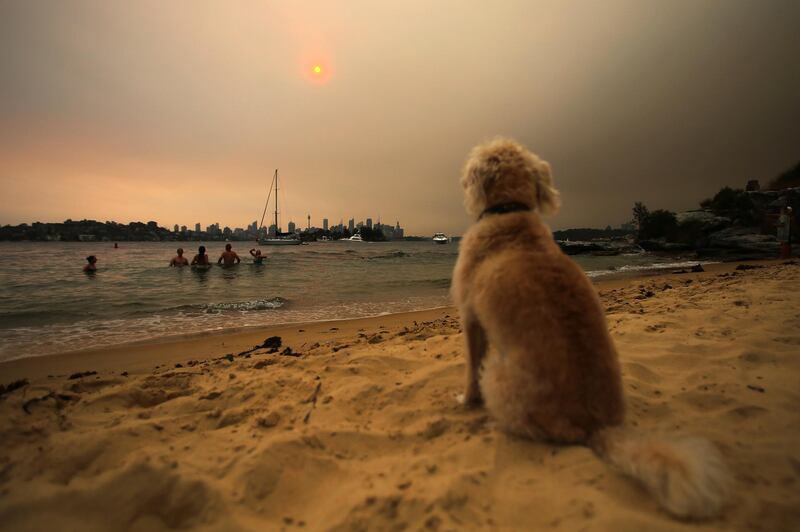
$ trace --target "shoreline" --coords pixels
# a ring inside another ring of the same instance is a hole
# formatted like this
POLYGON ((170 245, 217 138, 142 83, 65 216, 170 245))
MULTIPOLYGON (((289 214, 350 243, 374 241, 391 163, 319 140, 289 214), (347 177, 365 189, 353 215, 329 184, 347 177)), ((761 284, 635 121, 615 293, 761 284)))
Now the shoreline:
MULTIPOLYGON (((36 380, 59 377, 82 371, 143 373, 152 371, 154 367, 184 363, 191 359, 204 359, 239 353, 261 343, 268 336, 282 336, 286 345, 300 346, 313 343, 321 338, 333 340, 356 335, 359 329, 389 324, 390 329, 402 328, 414 322, 432 321, 447 316, 457 316, 458 312, 452 305, 434 308, 356 318, 345 318, 308 322, 294 322, 261 326, 240 327, 234 330, 216 330, 190 333, 78 350, 17 358, 0 362, 0 385, 21 379, 36 380)), ((726 262, 703 264, 704 272, 675 273, 675 269, 612 273, 590 279, 598 291, 621 288, 640 281, 667 278, 692 279, 732 272, 741 264, 756 266, 779 264, 786 261, 779 259, 726 262)))

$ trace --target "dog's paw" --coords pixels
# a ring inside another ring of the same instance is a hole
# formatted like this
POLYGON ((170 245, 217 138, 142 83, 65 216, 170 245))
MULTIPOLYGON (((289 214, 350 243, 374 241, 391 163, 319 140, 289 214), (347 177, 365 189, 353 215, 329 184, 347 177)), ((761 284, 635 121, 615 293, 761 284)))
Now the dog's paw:
POLYGON ((475 408, 480 407, 483 403, 483 399, 479 396, 472 396, 468 397, 467 395, 462 393, 463 394, 457 394, 456 397, 457 402, 467 408, 475 408))

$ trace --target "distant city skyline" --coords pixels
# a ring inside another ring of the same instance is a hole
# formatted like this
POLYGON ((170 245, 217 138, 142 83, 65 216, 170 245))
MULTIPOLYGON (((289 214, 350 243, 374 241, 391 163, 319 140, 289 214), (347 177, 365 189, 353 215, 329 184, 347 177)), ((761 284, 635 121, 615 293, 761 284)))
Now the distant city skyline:
MULTIPOLYGON (((131 220, 130 222, 140 222, 155 221, 162 227, 171 227, 186 230, 192 227, 195 232, 207 231, 212 226, 218 229, 224 229, 226 226, 232 230, 237 229, 249 230, 256 231, 259 227, 259 220, 254 220, 249 223, 241 225, 224 224, 216 221, 208 223, 200 222, 195 222, 190 225, 178 223, 171 224, 163 223, 158 220, 131 220)), ((378 219, 374 222, 372 217, 365 217, 359 220, 355 216, 348 220, 352 220, 354 224, 359 223, 368 227, 372 228, 374 224, 380 223, 383 225, 399 225, 400 221, 396 220, 390 224, 378 219)), ((338 223, 330 224, 329 218, 325 217, 320 219, 320 224, 315 223, 312 216, 310 222, 310 227, 326 230, 330 227, 338 226, 338 223)), ((298 230, 306 229, 308 225, 304 226, 299 224, 295 219, 291 219, 284 224, 279 218, 280 227, 288 227, 288 223, 293 223, 298 230)), ((267 228, 274 224, 274 220, 265 218, 263 227, 267 228)), ((65 220, 38 220, 36 221, 47 223, 55 223, 62 222, 65 220)), ((303 219, 308 221, 308 215, 303 219)), ((118 220, 113 220, 120 223, 125 223, 118 220)), ((97 220, 104 222, 109 220, 97 220)), ((21 223, 33 223, 30 221, 21 223)))
MULTIPOLYGON (((363 227, 371 229, 379 227, 388 229, 401 237, 405 234, 405 229, 400 225, 400 221, 396 220, 394 224, 383 223, 382 220, 374 222, 370 217, 356 221, 356 218, 349 218, 347 225, 342 221, 337 224, 330 224, 328 218, 322 218, 322 225, 313 224, 309 215, 305 218, 307 222, 306 227, 299 226, 294 220, 289 220, 285 226, 281 225, 278 229, 287 232, 302 232, 307 230, 340 231, 345 228, 351 233, 363 227)), ((172 229, 174 233, 184 232, 205 233, 218 235, 228 232, 241 235, 246 234, 257 235, 259 231, 275 232, 274 220, 269 220, 263 226, 259 226, 259 221, 255 220, 245 226, 230 226, 216 222, 204 225, 200 222, 196 222, 192 231, 187 225, 173 224, 172 229)), ((160 227, 168 228, 169 225, 161 223, 157 220, 151 220, 147 223, 155 223, 160 227)), ((423 234, 415 236, 426 236, 423 234)))

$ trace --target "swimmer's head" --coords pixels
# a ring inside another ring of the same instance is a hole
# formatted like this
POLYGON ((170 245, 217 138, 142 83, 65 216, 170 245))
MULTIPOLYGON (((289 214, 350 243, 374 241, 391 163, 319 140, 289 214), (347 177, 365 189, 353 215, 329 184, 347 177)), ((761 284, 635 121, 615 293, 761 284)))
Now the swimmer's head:
POLYGON ((201 256, 205 254, 206 250, 205 246, 200 246, 198 250, 201 256))
POLYGON ((85 258, 89 264, 93 264, 97 262, 97 260, 96 256, 92 255, 89 256, 85 258))
POLYGON ((230 251, 232 247, 231 244, 226 244, 225 249, 227 250, 225 251, 230 251))
POLYGON ((184 252, 183 248, 178 248, 177 251, 178 256, 182 256, 184 252))

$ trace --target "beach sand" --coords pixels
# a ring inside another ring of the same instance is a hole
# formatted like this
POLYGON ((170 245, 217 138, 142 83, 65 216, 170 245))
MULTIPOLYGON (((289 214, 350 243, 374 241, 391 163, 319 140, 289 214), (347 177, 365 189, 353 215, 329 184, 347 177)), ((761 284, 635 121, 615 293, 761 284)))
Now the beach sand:
POLYGON ((215 530, 650 530, 800 530, 800 265, 770 262, 741 272, 726 264, 701 273, 671 274, 597 284, 621 358, 628 404, 628 423, 645 430, 709 437, 722 451, 736 479, 733 496, 720 519, 697 524, 670 519, 639 486, 609 468, 585 448, 526 441, 498 432, 484 410, 466 411, 454 398, 463 390, 463 340, 454 308, 357 320, 286 326, 10 362, 0 365, 0 383, 26 377, 31 383, 1 396, 0 408, 0 530, 151 530, 192 527, 215 530), (264 348, 239 354, 275 334, 283 341, 276 354, 264 348), (78 371, 98 373, 70 379, 78 371))

